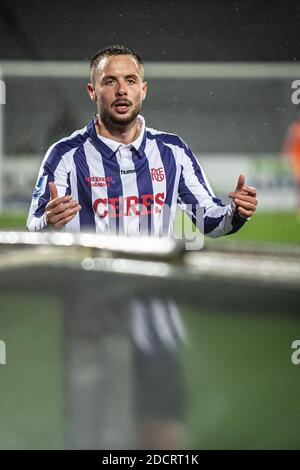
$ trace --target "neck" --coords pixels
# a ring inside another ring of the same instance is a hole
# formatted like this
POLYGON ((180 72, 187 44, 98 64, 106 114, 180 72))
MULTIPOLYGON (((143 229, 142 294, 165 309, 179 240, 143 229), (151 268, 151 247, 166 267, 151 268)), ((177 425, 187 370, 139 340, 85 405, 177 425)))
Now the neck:
POLYGON ((114 140, 121 143, 127 144, 131 143, 137 139, 140 133, 141 129, 141 125, 140 121, 136 118, 133 122, 125 126, 119 125, 121 126, 115 125, 101 121, 97 113, 97 119, 95 125, 96 131, 98 135, 114 140))

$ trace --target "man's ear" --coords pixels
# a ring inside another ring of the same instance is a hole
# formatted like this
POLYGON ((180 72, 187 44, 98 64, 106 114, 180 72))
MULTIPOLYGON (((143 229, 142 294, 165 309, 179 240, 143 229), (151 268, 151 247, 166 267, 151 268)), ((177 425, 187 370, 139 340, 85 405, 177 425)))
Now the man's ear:
POLYGON ((145 100, 147 92, 147 83, 148 82, 144 81, 143 86, 143 90, 142 99, 145 100))
POLYGON ((94 87, 92 83, 88 83, 87 87, 87 91, 89 95, 91 100, 94 102, 96 101, 96 93, 94 87))

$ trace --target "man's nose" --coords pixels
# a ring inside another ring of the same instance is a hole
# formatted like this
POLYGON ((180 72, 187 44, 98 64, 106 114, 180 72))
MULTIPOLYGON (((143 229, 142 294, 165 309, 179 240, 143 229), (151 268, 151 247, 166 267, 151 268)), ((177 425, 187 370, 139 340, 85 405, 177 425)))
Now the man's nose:
POLYGON ((121 82, 118 85, 116 92, 116 93, 118 96, 122 96, 127 94, 127 89, 125 83, 121 82))

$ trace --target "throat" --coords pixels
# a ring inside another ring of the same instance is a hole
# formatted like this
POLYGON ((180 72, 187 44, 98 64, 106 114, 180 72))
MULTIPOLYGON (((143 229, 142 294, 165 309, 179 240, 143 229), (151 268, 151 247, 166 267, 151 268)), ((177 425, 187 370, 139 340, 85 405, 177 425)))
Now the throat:
POLYGON ((125 126, 120 124, 106 123, 100 120, 97 115, 97 119, 95 123, 96 134, 118 142, 125 144, 129 144, 135 141, 139 137, 141 130, 142 125, 139 119, 135 119, 137 120, 129 126, 125 126))

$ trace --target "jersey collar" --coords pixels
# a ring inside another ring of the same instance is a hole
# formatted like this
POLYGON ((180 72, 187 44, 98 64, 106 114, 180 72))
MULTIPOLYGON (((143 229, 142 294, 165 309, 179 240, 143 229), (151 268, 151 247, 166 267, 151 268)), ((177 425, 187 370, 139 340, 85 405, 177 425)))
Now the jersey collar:
MULTIPOLYGON (((117 151, 122 144, 119 142, 97 135, 95 127, 95 120, 96 116, 90 121, 87 127, 88 133, 94 145, 101 154, 110 159, 114 156, 117 151)), ((141 158, 144 156, 144 152, 146 143, 146 135, 145 122, 144 118, 140 115, 138 115, 138 119, 140 120, 142 125, 140 134, 136 140, 130 144, 131 148, 135 151, 136 155, 141 158)))

